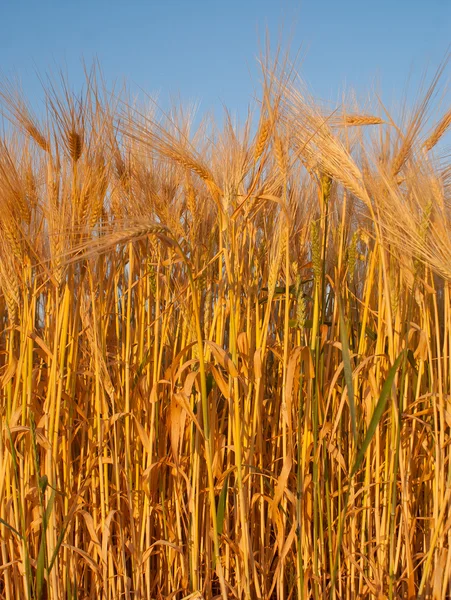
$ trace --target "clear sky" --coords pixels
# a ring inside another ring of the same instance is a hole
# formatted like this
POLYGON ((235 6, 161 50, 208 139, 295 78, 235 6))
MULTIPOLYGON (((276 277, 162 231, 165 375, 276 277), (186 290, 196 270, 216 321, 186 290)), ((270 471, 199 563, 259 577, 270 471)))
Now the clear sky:
POLYGON ((432 72, 444 57, 451 41, 451 0, 183 0, 0 0, 0 68, 4 76, 19 78, 27 94, 37 100, 39 85, 35 74, 66 69, 73 86, 78 87, 82 78, 82 58, 88 63, 97 56, 108 82, 127 80, 133 86, 140 87, 152 94, 158 94, 163 105, 170 94, 179 94, 183 101, 199 101, 201 111, 220 108, 223 102, 233 112, 243 115, 259 83, 258 55, 264 46, 266 29, 275 48, 280 40, 284 46, 290 45, 292 56, 300 49, 303 57, 300 73, 316 96, 334 101, 340 98, 343 89, 355 88, 362 99, 376 81, 387 103, 402 95, 409 77, 414 87, 427 67, 432 72))

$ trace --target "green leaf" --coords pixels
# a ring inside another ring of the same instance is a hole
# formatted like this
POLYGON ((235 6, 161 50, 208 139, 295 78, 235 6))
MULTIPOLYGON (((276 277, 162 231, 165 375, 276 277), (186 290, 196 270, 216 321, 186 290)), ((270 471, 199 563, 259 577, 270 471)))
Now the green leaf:
POLYGON ((352 430, 354 441, 357 445, 357 437, 356 414, 354 396, 354 392, 352 376, 352 369, 348 341, 346 331, 347 330, 342 309, 341 299, 338 296, 338 304, 340 324, 340 335, 342 347, 342 352, 344 367, 344 373, 347 390, 350 409, 352 430))
POLYGON ((407 353, 407 358, 409 363, 413 369, 416 375, 418 375, 418 373, 416 361, 414 355, 414 354, 410 348, 407 353))
POLYGON ((207 395, 208 397, 211 391, 216 385, 216 383, 213 376, 211 372, 208 372, 206 376, 207 391, 207 395))
POLYGON ((68 516, 61 530, 50 562, 47 570, 49 575, 52 570, 58 554, 70 522, 68 516))
POLYGON ((1 518, 0 519, 0 523, 4 525, 6 527, 13 533, 23 540, 24 539, 22 535, 12 526, 7 523, 6 521, 1 518))
POLYGON ((387 401, 390 395, 395 376, 406 351, 402 351, 391 368, 383 387, 378 401, 373 413, 365 438, 356 457, 350 476, 353 477, 361 465, 367 449, 371 442, 380 420, 384 412, 387 401))
POLYGON ((45 494, 46 489, 49 484, 47 475, 43 475, 43 476, 39 478, 39 487, 41 491, 42 494, 45 494))
POLYGON ((45 536, 46 535, 44 530, 42 530, 39 550, 36 569, 36 594, 37 600, 41 600, 43 595, 44 578, 45 558, 46 549, 45 536))
POLYGON ((372 340, 375 341, 377 338, 377 333, 372 330, 367 326, 365 329, 365 332, 368 337, 372 340))
POLYGON ((218 535, 222 534, 224 522, 225 514, 226 503, 227 499, 228 485, 229 473, 225 478, 221 492, 219 498, 218 504, 217 515, 217 525, 218 535))
POLYGON ((47 525, 50 519, 50 518, 53 508, 54 501, 56 493, 54 488, 52 488, 52 492, 45 511, 45 530, 47 527, 47 525))

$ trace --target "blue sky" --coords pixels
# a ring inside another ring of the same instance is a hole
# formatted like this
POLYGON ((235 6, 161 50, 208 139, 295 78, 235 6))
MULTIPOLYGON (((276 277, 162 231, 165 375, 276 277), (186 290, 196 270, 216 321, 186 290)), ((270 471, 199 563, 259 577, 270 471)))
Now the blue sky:
POLYGON ((80 86, 82 79, 82 58, 88 63, 97 56, 108 82, 127 80, 134 89, 142 88, 152 94, 158 94, 162 106, 171 95, 179 94, 184 102, 199 101, 201 112, 212 109, 220 111, 223 103, 233 112, 243 115, 259 84, 258 54, 264 46, 267 29, 273 48, 280 42, 294 54, 301 49, 300 73, 316 96, 333 101, 339 99, 344 89, 354 88, 363 101, 377 88, 388 105, 401 96, 410 77, 413 90, 427 67, 432 73, 444 56, 451 41, 451 0, 315 0, 189 0, 131 0, 127 2, 116 0, 2 0, 0 10, 0 46, 2 59, 0 66, 3 75, 19 78, 27 94, 36 100, 40 97, 36 72, 66 70, 74 87, 80 86))

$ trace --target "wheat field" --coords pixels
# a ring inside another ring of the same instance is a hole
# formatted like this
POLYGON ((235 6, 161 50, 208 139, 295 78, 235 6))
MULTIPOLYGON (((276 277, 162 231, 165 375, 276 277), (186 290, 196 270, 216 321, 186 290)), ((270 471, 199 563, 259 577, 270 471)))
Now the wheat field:
POLYGON ((83 93, 75 95, 64 80, 45 86, 45 111, 36 117, 28 100, 9 81, 0 84, 1 110, 9 122, 0 139, 0 598, 33 600, 344 599, 443 599, 451 597, 451 170, 445 142, 451 111, 436 104, 444 81, 441 67, 419 100, 396 120, 379 102, 370 111, 343 104, 333 109, 313 100, 287 65, 263 63, 261 92, 247 121, 238 126, 227 112, 220 124, 205 116, 195 128, 193 112, 176 105, 164 113, 152 105, 141 108, 122 95, 108 93, 97 70, 88 71, 83 93))

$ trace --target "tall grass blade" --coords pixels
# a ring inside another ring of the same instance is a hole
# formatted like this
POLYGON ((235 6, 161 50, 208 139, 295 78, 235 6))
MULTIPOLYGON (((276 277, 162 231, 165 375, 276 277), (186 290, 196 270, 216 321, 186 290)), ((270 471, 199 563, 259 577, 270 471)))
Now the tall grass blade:
POLYGON ((366 435, 357 453, 353 466, 351 470, 350 477, 354 476, 358 470, 364 458, 366 452, 372 440, 385 409, 386 404, 392 390, 393 383, 397 372, 405 354, 403 350, 398 356, 390 370, 387 376, 367 430, 366 435))

